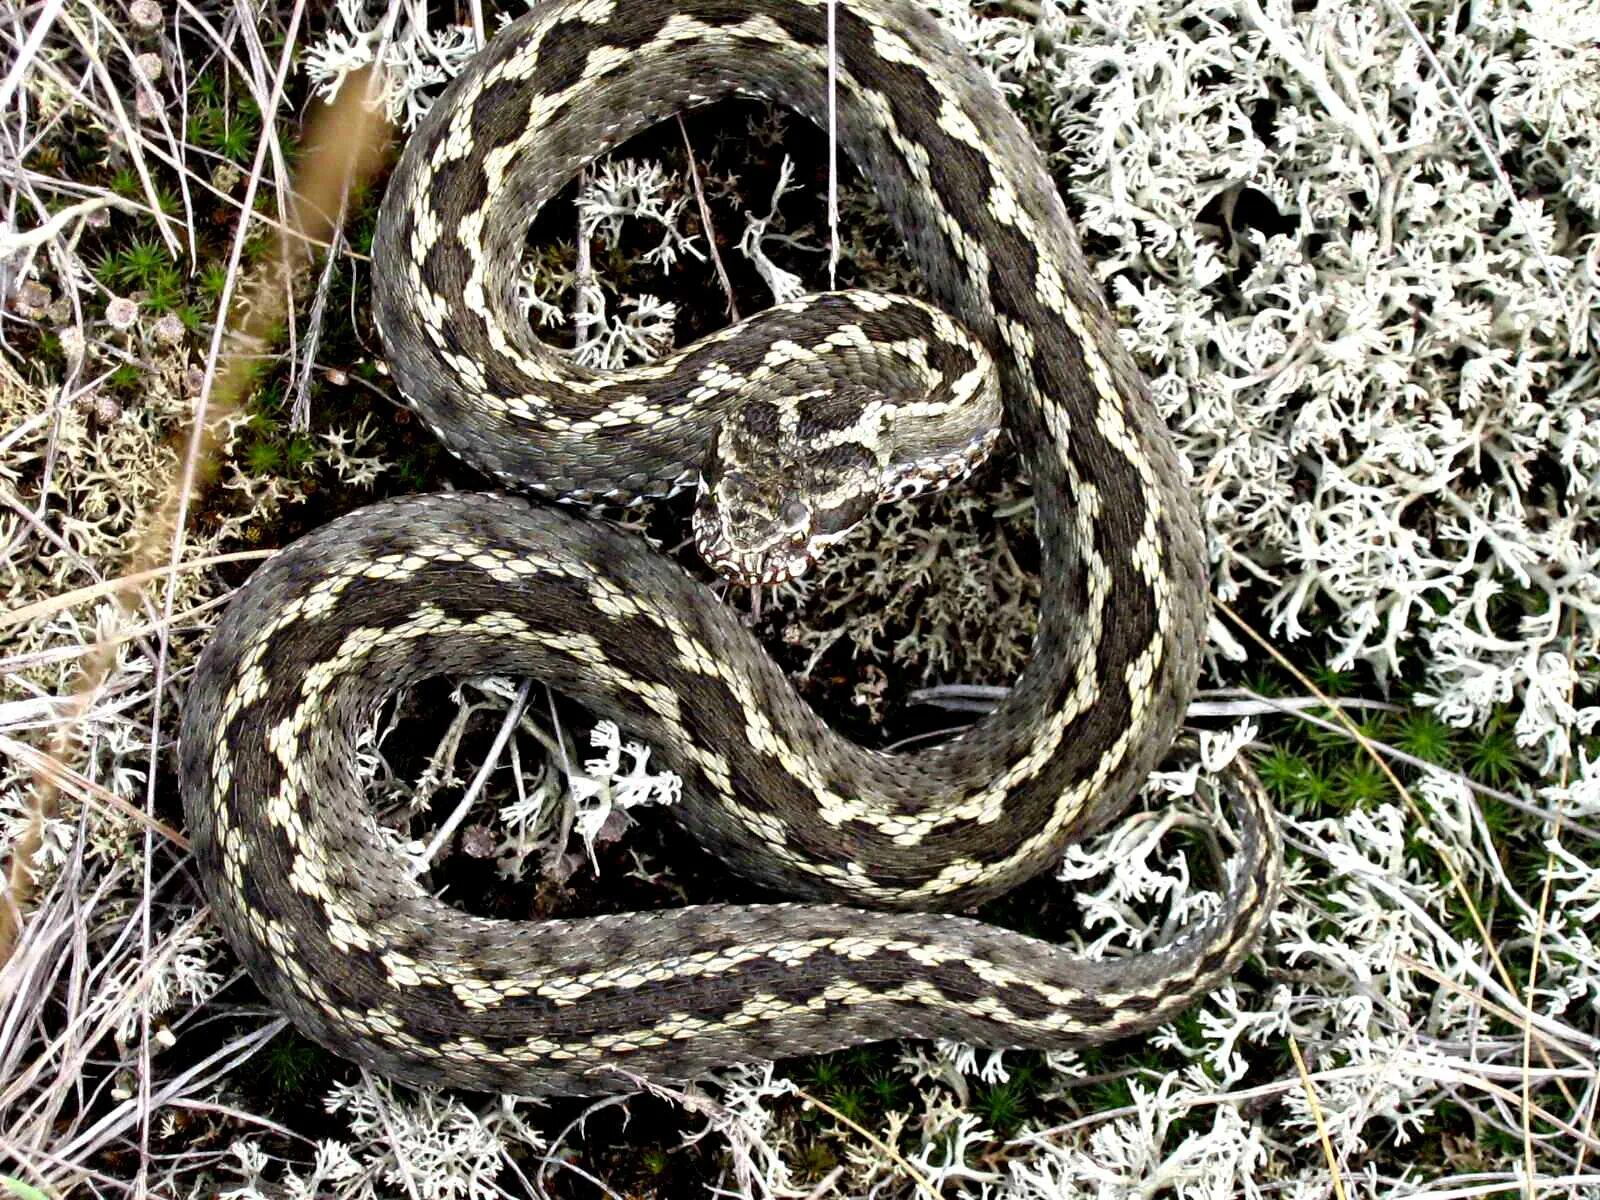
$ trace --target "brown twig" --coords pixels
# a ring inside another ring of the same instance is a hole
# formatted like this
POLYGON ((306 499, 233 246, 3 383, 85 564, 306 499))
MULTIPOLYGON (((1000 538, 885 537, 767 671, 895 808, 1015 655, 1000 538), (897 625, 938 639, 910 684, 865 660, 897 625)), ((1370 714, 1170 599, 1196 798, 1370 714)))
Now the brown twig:
POLYGON ((682 115, 678 114, 676 119, 683 141, 691 181, 705 233, 710 256, 727 301, 727 311, 730 319, 736 323, 741 319, 731 281, 719 253, 711 213, 705 196, 692 145, 682 115))

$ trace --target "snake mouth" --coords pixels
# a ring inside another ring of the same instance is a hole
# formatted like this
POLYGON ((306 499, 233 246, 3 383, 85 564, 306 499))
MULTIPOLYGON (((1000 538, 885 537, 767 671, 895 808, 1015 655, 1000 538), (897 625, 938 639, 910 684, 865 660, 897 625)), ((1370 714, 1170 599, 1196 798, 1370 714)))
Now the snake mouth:
POLYGON ((784 583, 804 575, 814 563, 815 555, 810 543, 800 546, 773 546, 748 550, 735 547, 720 522, 712 515, 703 512, 697 507, 691 519, 693 538, 697 553, 711 568, 738 587, 771 586, 784 583))

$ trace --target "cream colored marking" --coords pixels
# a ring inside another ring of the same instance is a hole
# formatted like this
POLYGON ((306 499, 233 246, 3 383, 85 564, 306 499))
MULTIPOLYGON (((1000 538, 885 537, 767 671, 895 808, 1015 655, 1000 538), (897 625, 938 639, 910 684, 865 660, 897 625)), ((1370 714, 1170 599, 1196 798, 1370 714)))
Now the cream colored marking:
POLYGON ((582 22, 597 25, 609 22, 616 11, 618 0, 583 0, 568 12, 571 18, 582 22))
POLYGON ((873 31, 873 49, 878 56, 888 62, 920 68, 923 60, 921 55, 903 38, 880 25, 875 25, 873 31))
POLYGON ((881 313, 894 306, 894 299, 888 295, 863 291, 852 291, 847 293, 850 302, 862 311, 872 313, 881 313))
POLYGON ((620 46, 603 46, 591 51, 585 65, 581 78, 586 81, 601 78, 623 66, 630 60, 634 53, 631 49, 620 46))
POLYGON ((937 124, 954 138, 982 152, 987 152, 988 147, 976 125, 972 121, 950 98, 946 97, 941 105, 937 118, 937 124))
POLYGON ((987 201, 988 210, 998 224, 1013 226, 1022 236, 1031 238, 1035 228, 1031 219, 1021 207, 1017 195, 1004 176, 997 175, 992 179, 987 201))

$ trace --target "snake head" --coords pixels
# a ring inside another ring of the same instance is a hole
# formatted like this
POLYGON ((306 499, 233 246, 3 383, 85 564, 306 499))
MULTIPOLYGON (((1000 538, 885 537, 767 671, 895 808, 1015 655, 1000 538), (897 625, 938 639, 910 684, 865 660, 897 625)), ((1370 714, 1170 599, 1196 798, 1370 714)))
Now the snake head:
MULTIPOLYGON (((782 583, 806 573, 820 552, 863 520, 881 493, 884 470, 876 448, 870 442, 870 401, 862 397, 843 398, 856 419, 846 428, 816 419, 813 392, 776 402, 750 401, 726 419, 713 440, 703 471, 692 522, 697 551, 711 567, 738 584, 752 586, 782 583)), ((828 396, 828 411, 833 411, 842 399, 836 393, 828 396)))

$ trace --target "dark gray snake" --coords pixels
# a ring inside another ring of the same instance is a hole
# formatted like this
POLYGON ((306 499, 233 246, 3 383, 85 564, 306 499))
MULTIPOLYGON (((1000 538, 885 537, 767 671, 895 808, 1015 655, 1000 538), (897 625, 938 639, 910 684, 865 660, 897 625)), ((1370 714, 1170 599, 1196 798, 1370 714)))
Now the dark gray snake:
MULTIPOLYGON (((1035 494, 1043 593, 1034 655, 1002 706, 961 738, 910 756, 847 743, 818 719, 729 610, 634 538, 560 509, 498 495, 442 494, 375 505, 320 529, 262 567, 231 606, 200 663, 185 709, 180 764, 196 858, 217 917, 263 992, 315 1039, 402 1080, 521 1092, 595 1093, 630 1086, 622 1072, 677 1079, 732 1061, 815 1052, 876 1039, 938 1036, 997 1046, 1062 1047, 1119 1037, 1169 1019, 1228 977, 1254 943, 1278 891, 1279 845, 1271 805, 1244 768, 1226 779, 1239 842, 1220 911, 1160 951, 1101 962, 959 916, 900 911, 968 908, 1057 863, 1064 845, 1115 819, 1173 738, 1193 689, 1209 606, 1197 503, 1164 427, 1122 345, 1038 153, 984 75, 927 15, 907 0, 852 0, 836 7, 837 127, 842 145, 882 197, 943 311, 846 292, 772 310, 650 366, 600 378, 539 343, 515 310, 515 276, 532 216, 584 164, 674 110, 734 94, 764 96, 826 122, 829 44, 824 0, 548 0, 501 32, 454 83, 409 141, 384 199, 374 251, 374 312, 402 393, 454 452, 515 487, 553 498, 621 501, 694 483, 725 419, 767 396, 777 425, 795 393, 827 405, 835 388, 942 428, 894 435, 893 481, 953 472, 989 434, 957 404, 1000 403, 1035 494), (741 874, 812 903, 688 910, 523 924, 473 918, 434 898, 387 849, 354 774, 355 742, 384 696, 410 681, 448 671, 532 674, 648 741, 683 779, 682 823, 741 874)), ((818 417, 794 436, 840 424, 818 417)))

